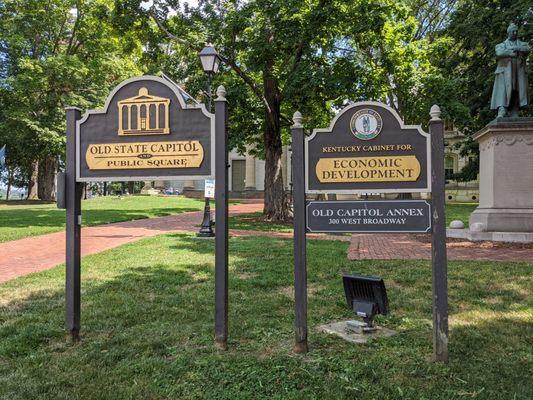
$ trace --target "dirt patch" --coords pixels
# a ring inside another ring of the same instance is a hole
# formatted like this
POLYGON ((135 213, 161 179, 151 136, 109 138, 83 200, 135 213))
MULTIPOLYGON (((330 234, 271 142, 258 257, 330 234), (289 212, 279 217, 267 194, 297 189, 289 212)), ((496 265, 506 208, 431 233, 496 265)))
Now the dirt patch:
POLYGON ((238 272, 234 274, 235 277, 239 279, 246 280, 255 278, 259 276, 257 273, 243 272, 238 272))
MULTIPOLYGON (((527 249, 525 250, 533 249, 533 243, 511 243, 492 241, 470 241, 466 239, 456 238, 447 238, 446 242, 448 248, 459 247, 469 248, 492 249, 527 249)), ((431 235, 427 234, 413 234, 412 237, 416 242, 431 244, 431 235)))
MULTIPOLYGON (((279 288, 279 293, 288 297, 291 299, 295 298, 294 297, 294 287, 292 286, 287 286, 280 289, 279 288)), ((318 285, 310 284, 307 289, 307 293, 308 297, 312 297, 316 295, 318 291, 322 289, 324 287, 318 285)))

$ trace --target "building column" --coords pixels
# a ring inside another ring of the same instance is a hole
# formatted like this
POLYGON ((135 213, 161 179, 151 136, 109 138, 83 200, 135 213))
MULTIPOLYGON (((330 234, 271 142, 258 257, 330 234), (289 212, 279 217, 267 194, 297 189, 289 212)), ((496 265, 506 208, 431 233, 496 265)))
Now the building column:
POLYGON ((247 147, 247 150, 245 164, 245 191, 252 191, 256 190, 256 184, 255 173, 256 175, 255 162, 256 162, 255 157, 249 154, 250 147, 247 147))
POLYGON ((287 189, 289 181, 288 176, 288 146, 284 145, 282 146, 281 165, 281 166, 283 182, 284 189, 287 189))

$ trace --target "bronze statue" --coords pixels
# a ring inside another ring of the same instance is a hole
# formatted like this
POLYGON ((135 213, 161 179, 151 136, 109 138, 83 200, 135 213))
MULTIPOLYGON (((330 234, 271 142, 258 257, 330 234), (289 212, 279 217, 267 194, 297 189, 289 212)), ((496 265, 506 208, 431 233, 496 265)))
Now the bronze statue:
POLYGON ((498 118, 505 117, 509 111, 511 117, 518 117, 519 108, 525 107, 529 104, 527 91, 528 87, 527 70, 527 57, 530 51, 528 43, 518 40, 518 27, 512 22, 507 29, 508 39, 496 46, 496 55, 498 62, 496 70, 491 102, 491 109, 498 109, 498 118))

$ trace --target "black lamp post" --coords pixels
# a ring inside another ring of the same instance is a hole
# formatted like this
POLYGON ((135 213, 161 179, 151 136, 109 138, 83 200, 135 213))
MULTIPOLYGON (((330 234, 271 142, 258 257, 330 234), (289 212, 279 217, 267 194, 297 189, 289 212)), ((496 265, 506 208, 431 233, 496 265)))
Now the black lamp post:
MULTIPOLYGON (((209 44, 203 48, 199 54, 199 56, 203 69, 206 74, 207 78, 208 111, 211 112, 212 106, 211 84, 213 75, 217 73, 219 68, 220 59, 213 45, 209 44)), ((208 197, 205 197, 204 215, 201 227, 196 237, 214 237, 215 235, 212 229, 210 206, 210 201, 208 197)))

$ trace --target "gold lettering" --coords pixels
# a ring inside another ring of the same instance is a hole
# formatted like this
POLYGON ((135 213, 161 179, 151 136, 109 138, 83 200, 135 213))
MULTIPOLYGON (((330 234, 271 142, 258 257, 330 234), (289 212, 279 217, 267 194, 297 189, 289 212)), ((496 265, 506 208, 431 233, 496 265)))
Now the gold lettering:
POLYGON ((316 175, 320 182, 324 183, 339 182, 343 183, 360 182, 401 182, 416 181, 420 175, 421 169, 420 164, 415 155, 409 156, 390 156, 368 157, 334 158, 320 158, 316 165, 316 175))
POLYGON ((177 168, 199 168, 204 158, 204 151, 203 147, 199 141, 194 141, 154 142, 147 142, 123 144, 90 144, 86 152, 86 161, 90 170, 109 170, 132 169, 177 168))

